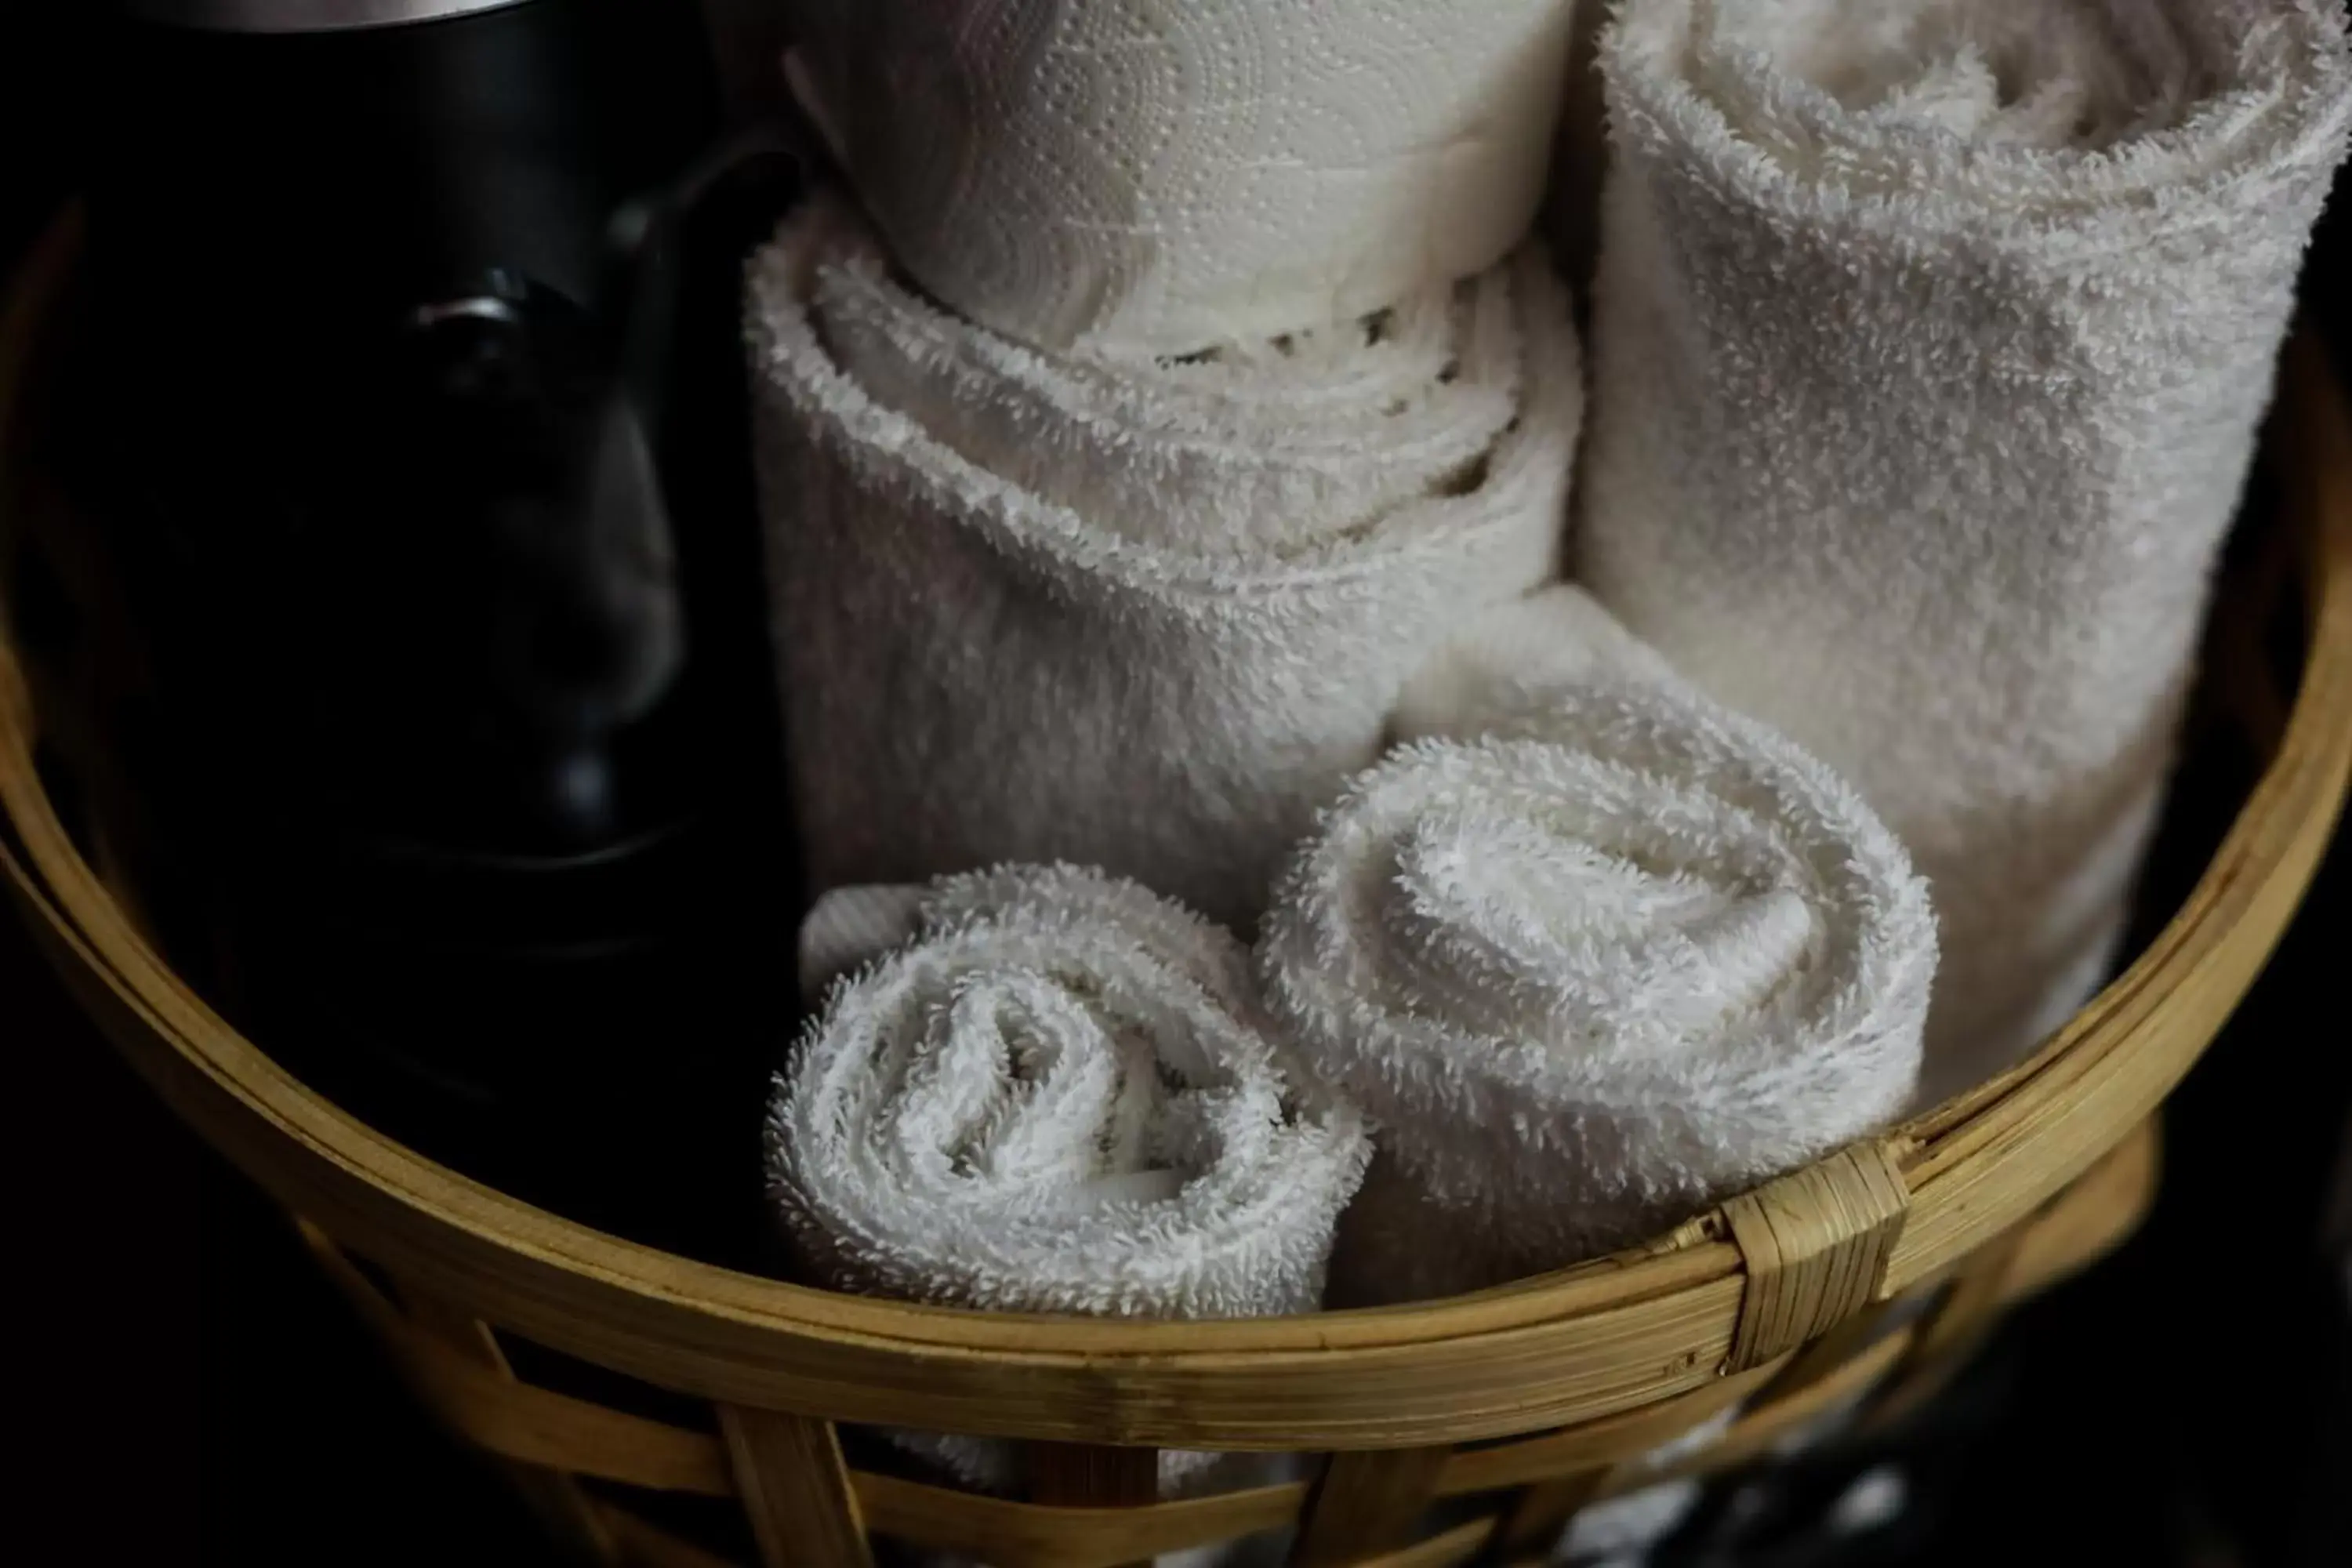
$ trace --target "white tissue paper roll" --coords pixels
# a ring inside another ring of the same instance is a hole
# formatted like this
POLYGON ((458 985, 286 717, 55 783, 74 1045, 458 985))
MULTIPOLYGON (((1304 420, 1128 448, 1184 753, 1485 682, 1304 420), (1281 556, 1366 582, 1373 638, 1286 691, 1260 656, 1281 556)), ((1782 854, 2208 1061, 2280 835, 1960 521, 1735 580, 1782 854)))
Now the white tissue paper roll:
POLYGON ((903 882, 1005 861, 1100 863, 1242 929, 1256 919, 1273 868, 1352 773, 1373 759, 1401 687, 1465 619, 1526 592, 1556 572, 1583 389, 1564 294, 1538 250, 1349 326, 1181 361, 1112 364, 1051 358, 949 316, 895 279, 874 237, 838 200, 818 197, 753 264, 751 306, 761 483, 797 815, 814 887, 903 882))
POLYGON ((1465 639, 1430 685, 1405 704, 1404 746, 1358 780, 1289 868, 1258 949, 1268 1002, 1314 1068, 1375 1121, 1381 1156, 1344 1232, 1334 1280, 1349 1302, 1409 1300, 1481 1288, 1643 1240, 1716 1201, 1831 1152, 1889 1121, 1913 1091, 1937 942, 1926 890, 1897 842, 1847 785, 1782 737, 1682 689, 1645 657, 1612 651, 1606 618, 1573 589, 1559 589, 1465 639), (1535 635, 1549 624, 1565 651, 1543 652, 1535 635))
MULTIPOLYGON (((943 879, 927 888, 845 890, 818 902, 804 928, 802 967, 812 983, 839 976, 776 1082, 766 1131, 771 1196, 803 1263, 836 1288, 936 1304, 1012 1311, 1202 1319, 1304 1312, 1319 1306, 1335 1221, 1359 1184, 1369 1148, 1360 1115, 1295 1066, 1259 1004, 1246 951, 1228 933, 1137 886, 1068 868, 1013 868, 943 879)), ((1018 1481, 1013 1447, 963 1437, 893 1435, 974 1485, 1002 1489, 1018 1481)), ((1163 1485, 1199 1480, 1213 1456, 1164 1453, 1163 1485)))
POLYGON ((1596 421, 1579 500, 1578 576, 1712 697, 1771 722, 1848 777, 1904 839, 1935 888, 1946 952, 1921 1098, 1938 1101, 2014 1062, 2075 1011, 2111 967, 2169 763, 2215 557, 2241 491, 2309 234, 2342 153, 2352 91, 2340 6, 2302 0, 1633 0, 1602 44, 1614 148, 1594 310, 1596 421))
POLYGON ((1520 242, 1539 200, 1559 100, 1572 0, 800 0, 793 7, 803 44, 790 64, 794 89, 907 272, 952 310, 1009 336, 1051 348, 1181 353, 1342 322, 1487 268, 1520 242))

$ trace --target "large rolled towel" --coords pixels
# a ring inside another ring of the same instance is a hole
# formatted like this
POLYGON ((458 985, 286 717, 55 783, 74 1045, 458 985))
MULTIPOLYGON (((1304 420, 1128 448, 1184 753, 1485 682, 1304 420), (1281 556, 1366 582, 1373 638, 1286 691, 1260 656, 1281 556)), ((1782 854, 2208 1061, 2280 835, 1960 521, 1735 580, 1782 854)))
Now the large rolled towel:
MULTIPOLYGON (((772 1196, 804 1263, 839 1289, 943 1304, 1003 1310, 1223 1319, 1316 1310, 1336 1219, 1357 1188, 1369 1147, 1360 1115, 1292 1065, 1258 1003, 1247 952, 1231 935, 1134 885, 1073 869, 1020 868, 947 879, 923 889, 838 893, 812 910, 803 959, 811 979, 847 968, 777 1079, 767 1131, 772 1196)), ((907 1438, 974 1484, 1003 1488, 1016 1479, 1008 1447, 969 1439, 907 1438)), ((1162 1468, 1171 1485, 1201 1469, 1204 1457, 1168 1454, 1162 1468)))
POLYGON ((1010 860, 1099 863, 1239 927, 1255 919, 1272 868, 1351 773, 1372 759, 1400 687, 1466 616, 1521 594, 1556 569, 1582 396, 1578 351, 1563 293, 1534 250, 1457 289, 1431 291, 1360 324, 1181 363, 1053 359, 956 320, 895 280, 874 238, 837 200, 818 199, 754 263, 750 309, 760 400, 760 456, 798 816, 815 886, 903 882, 1010 860))
POLYGON ((908 274, 956 311, 1008 335, 1047 348, 1183 353, 1341 322, 1484 270, 1518 244, 1541 197, 1572 0, 797 0, 803 47, 793 59, 794 87, 908 274))
POLYGON ((1905 840, 1934 886, 1946 952, 1922 1098, 1941 1099, 2014 1061, 2079 1005, 2112 963, 2130 885, 2164 784, 2214 558, 2241 489, 2307 238, 2342 153, 2352 93, 2340 6, 2305 0, 1633 0, 1603 42, 1614 150, 1595 304, 1597 416, 1580 501, 1578 574, 1630 626, 1714 697, 1774 724, 1850 778, 1905 840))
POLYGON ((1483 1287, 1643 1239, 1717 1199, 1829 1152, 1890 1120, 1913 1091, 1937 944, 1926 889, 1891 834, 1839 778, 1761 724, 1720 710, 1605 641, 1590 602, 1568 588, 1508 612, 1502 635, 1477 630, 1452 655, 1496 679, 1445 678, 1453 699, 1416 698, 1406 744, 1356 783, 1287 870, 1257 954, 1269 1004, 1313 1065, 1378 1124, 1381 1157, 1342 1243, 1349 1300, 1410 1299, 1483 1287), (1549 624, 1563 652, 1529 651, 1549 624))

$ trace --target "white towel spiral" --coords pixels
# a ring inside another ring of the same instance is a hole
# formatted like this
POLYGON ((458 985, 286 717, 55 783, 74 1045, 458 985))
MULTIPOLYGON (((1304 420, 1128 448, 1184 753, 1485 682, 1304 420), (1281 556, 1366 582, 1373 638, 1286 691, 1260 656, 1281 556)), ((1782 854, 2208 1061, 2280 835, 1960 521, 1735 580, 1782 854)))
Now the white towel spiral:
POLYGON ((1309 1310, 1318 1302, 1331 1223, 1356 1186, 1366 1143, 1353 1110, 1291 1070, 1257 1002, 1245 950, 1224 931, 1132 884, 1065 868, 1011 868, 943 879, 923 896, 916 938, 837 985, 778 1081, 768 1130, 773 1193, 798 1241, 823 1272, 850 1289, 938 1303, 1009 1310, 1218 1318, 1309 1310))
MULTIPOLYGON (((1139 887, 1069 868, 1011 868, 944 879, 927 888, 845 894, 814 910, 803 952, 816 977, 852 961, 851 937, 881 954, 837 982, 776 1083, 766 1131, 772 1197, 805 1265, 837 1288, 940 1304, 1001 1310, 1217 1319, 1307 1311, 1319 1306, 1336 1218, 1357 1189, 1370 1149, 1360 1115, 1289 1062, 1258 1002, 1246 951, 1228 934, 1139 887)), ((1011 1485, 1015 1458, 1003 1444, 900 1433, 899 1440, 982 1487, 1011 1485)), ((1162 1478, 1171 1486, 1201 1475, 1208 1456, 1164 1455, 1162 1478)))
POLYGON ((1653 679, 1597 673, 1465 704, 1461 739, 1418 739, 1358 781, 1290 868, 1259 948, 1268 997, 1314 1064, 1377 1121, 1383 1160, 1362 1205, 1374 1264, 1351 1266, 1351 1294, 1392 1299, 1474 1288, 1631 1242, 1731 1192, 1822 1154, 1893 1117, 1913 1088, 1937 944, 1926 893, 1897 843, 1843 784, 1782 738, 1653 679))

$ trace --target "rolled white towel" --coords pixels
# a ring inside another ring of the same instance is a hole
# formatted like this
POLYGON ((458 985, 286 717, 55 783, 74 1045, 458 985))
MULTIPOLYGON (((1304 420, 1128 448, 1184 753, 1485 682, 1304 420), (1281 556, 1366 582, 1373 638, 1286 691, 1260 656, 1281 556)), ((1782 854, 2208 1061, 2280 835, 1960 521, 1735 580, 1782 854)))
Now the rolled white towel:
POLYGON ((1272 868, 1351 773, 1371 760, 1402 683, 1467 616, 1525 592, 1556 570, 1583 391, 1565 299, 1539 253, 1349 327, 1180 363, 1055 360, 955 320, 894 279, 874 238, 837 199, 818 198, 754 263, 749 313, 760 399, 760 455, 798 816, 815 887, 903 882, 1005 861, 1085 861, 1131 876, 1237 927, 1255 919, 1272 868))
MULTIPOLYGON (((813 910, 803 960, 812 980, 856 964, 858 946, 881 953, 837 982, 776 1082, 766 1133, 772 1198, 806 1266, 839 1289, 940 1304, 1001 1310, 1223 1319, 1312 1310, 1319 1305, 1335 1220, 1358 1186, 1369 1149, 1360 1116, 1291 1064, 1259 1005, 1246 952, 1231 935, 1134 885, 1066 868, 1016 868, 948 879, 926 888, 837 894, 813 910)), ((1017 1479, 1010 1447, 964 1437, 901 1437, 973 1484, 1002 1489, 1017 1479)), ((1199 1473, 1207 1456, 1163 1455, 1163 1481, 1172 1486, 1199 1473)))
POLYGON ((1772 723, 1850 778, 1906 843, 1935 888, 1946 952, 1922 1098, 1941 1100, 2018 1059, 2081 1004, 2111 965, 2130 886, 2165 780, 2214 557, 2239 496, 2307 238, 2342 152, 2352 90, 2338 5, 2298 0, 1632 0, 1603 41, 1614 151, 1596 298, 1596 422, 1580 502, 1578 576, 1709 695, 1772 723))
POLYGON ((1557 677, 1477 683, 1454 673, 1452 721, 1433 699, 1408 705, 1406 745, 1358 780, 1288 868, 1258 949, 1268 1001, 1316 1068, 1377 1122, 1381 1155, 1335 1262, 1350 1301, 1409 1299, 1480 1288, 1642 1239, 1716 1200, 1827 1152, 1889 1121, 1913 1090, 1937 946, 1927 893, 1896 841, 1843 782, 1780 735, 1680 689, 1637 652, 1610 651, 1607 622, 1570 588, 1507 613, 1505 636, 1473 635, 1466 657, 1474 673, 1548 622, 1568 639, 1564 652, 1521 654, 1557 677))
POLYGON ((1049 348, 1183 353, 1342 322, 1484 270, 1519 243, 1541 195, 1572 0, 1326 0, 1311 5, 1205 0, 796 0, 803 47, 792 59, 793 87, 908 273, 957 312, 1013 337, 1049 348))

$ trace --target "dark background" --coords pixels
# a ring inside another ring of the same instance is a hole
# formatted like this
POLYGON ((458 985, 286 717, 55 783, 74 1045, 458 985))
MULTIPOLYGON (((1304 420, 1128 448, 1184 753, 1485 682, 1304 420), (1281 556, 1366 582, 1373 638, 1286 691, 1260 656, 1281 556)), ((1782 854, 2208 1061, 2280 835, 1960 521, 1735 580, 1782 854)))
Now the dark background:
MULTIPOLYGON (((0 1035, 14 1075, 7 1100, 16 1331, 12 1425, 20 1434, 18 1534, 59 1542, 51 1560, 100 1563, 135 1561, 533 1563, 547 1560, 529 1522, 489 1472, 446 1446, 416 1413, 268 1206, 165 1114, 72 1013, 10 919, 0 917, 0 1035)), ((2167 1185, 2155 1221, 2117 1259, 2019 1315, 1940 1428, 1961 1433, 1937 1472, 1954 1501, 1925 1542, 1891 1542, 1875 1562, 2063 1561, 2252 1567, 2352 1563, 2352 1346, 2343 1299, 2316 1244, 2328 1173, 2352 1121, 2352 1032, 2342 998, 2352 873, 2341 843, 2310 909, 2239 1020, 2168 1110, 2167 1185)), ((8 261, 75 186, 92 117, 106 113, 104 63, 89 47, 94 5, 77 0, 5 0, 0 19, 0 261, 8 261)), ((2352 365, 2345 213, 2332 216, 2306 289, 2343 364, 2352 365)))

